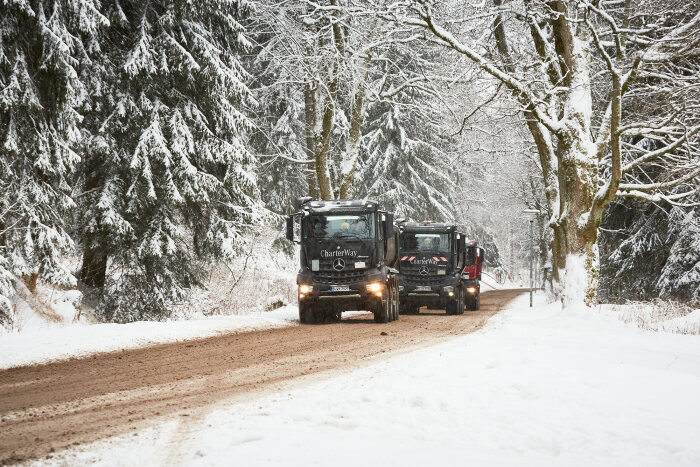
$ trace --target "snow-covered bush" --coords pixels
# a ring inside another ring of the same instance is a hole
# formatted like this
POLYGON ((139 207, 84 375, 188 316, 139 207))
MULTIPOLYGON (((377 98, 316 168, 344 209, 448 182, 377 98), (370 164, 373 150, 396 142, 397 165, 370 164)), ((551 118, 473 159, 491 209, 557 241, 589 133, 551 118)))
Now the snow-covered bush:
POLYGON ((209 275, 203 282, 203 287, 194 289, 188 299, 174 307, 174 317, 184 318, 202 315, 240 315, 255 312, 270 311, 284 305, 295 305, 297 298, 296 274, 298 269, 298 254, 288 254, 285 250, 278 247, 280 234, 276 229, 266 228, 260 230, 258 234, 247 236, 243 254, 231 261, 213 266, 209 271, 209 275))
POLYGON ((628 302, 623 305, 613 305, 612 310, 616 312, 621 321, 633 324, 644 330, 659 331, 675 333, 700 335, 700 310, 681 302, 660 299, 656 299, 649 302, 628 302))

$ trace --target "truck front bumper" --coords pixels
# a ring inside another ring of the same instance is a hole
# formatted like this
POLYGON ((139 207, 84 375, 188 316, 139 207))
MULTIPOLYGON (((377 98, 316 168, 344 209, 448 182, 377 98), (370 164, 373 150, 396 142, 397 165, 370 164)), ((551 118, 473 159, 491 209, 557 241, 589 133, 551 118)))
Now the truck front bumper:
POLYGON ((380 274, 372 274, 360 281, 353 282, 335 283, 315 281, 309 276, 298 276, 299 291, 298 298, 300 303, 317 304, 321 306, 327 306, 337 311, 362 310, 372 310, 382 302, 388 292, 387 287, 387 279, 380 274))
POLYGON ((426 285, 418 285, 400 284, 399 289, 400 303, 408 303, 437 308, 444 308, 449 301, 453 300, 458 286, 457 281, 451 281, 447 280, 438 284, 426 285))

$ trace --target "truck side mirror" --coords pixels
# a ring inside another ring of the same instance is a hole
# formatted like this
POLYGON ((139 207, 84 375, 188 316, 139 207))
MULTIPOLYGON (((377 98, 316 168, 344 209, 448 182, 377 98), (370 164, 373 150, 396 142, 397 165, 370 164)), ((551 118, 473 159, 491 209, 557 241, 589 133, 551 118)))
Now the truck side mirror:
POLYGON ((384 237, 387 239, 391 238, 394 234, 394 230, 393 213, 386 212, 384 216, 384 227, 385 233, 384 237))
POLYGON ((459 235, 458 243, 458 247, 459 253, 461 253, 465 252, 466 248, 466 244, 464 235, 459 235))
POLYGON ((295 203, 295 207, 297 210, 301 210, 304 205, 305 204, 313 199, 312 197, 301 197, 297 199, 295 203))
POLYGON ((478 250, 479 252, 479 257, 481 262, 484 263, 486 260, 485 254, 485 250, 483 248, 479 248, 478 250))
POLYGON ((286 236, 287 240, 294 242, 294 219, 291 215, 286 218, 286 236))

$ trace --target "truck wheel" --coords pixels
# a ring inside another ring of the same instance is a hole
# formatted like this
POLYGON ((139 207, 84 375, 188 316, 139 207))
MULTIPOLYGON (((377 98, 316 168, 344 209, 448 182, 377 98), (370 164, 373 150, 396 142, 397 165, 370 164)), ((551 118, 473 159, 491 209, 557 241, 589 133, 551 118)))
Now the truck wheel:
POLYGON ((467 308, 470 311, 474 311, 479 310, 480 306, 480 295, 478 291, 477 294, 473 296, 469 296, 466 302, 467 308))
POLYGON ((447 315, 453 315, 457 313, 457 297, 452 298, 454 299, 448 301, 446 305, 445 310, 447 315))
POLYGON ((316 324, 318 321, 317 317, 317 313, 314 307, 310 304, 301 302, 303 303, 299 303, 299 317, 301 324, 316 324))
POLYGON ((375 323, 388 323, 391 319, 391 293, 388 293, 381 297, 383 298, 375 306, 373 311, 375 323))
POLYGON ((458 300, 456 314, 460 315, 464 314, 465 308, 465 296, 464 289, 460 287, 459 289, 458 296, 458 300))
POLYGON ((453 299, 448 301, 445 309, 447 315, 455 315, 460 314, 460 307, 463 311, 463 303, 464 303, 462 295, 463 291, 461 287, 457 287, 456 293, 453 297, 453 299))

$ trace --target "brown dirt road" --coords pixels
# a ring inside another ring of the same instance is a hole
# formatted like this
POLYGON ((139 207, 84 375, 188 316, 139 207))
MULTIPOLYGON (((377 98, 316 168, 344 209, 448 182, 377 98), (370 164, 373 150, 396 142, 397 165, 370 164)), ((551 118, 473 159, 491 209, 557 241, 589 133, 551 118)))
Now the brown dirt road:
POLYGON ((442 312, 423 311, 420 315, 402 315, 399 320, 388 324, 375 324, 369 315, 350 317, 336 324, 295 326, 232 334, 132 350, 99 354, 91 357, 0 371, 0 465, 17 463, 46 456, 55 451, 148 426, 163 418, 188 412, 242 394, 254 394, 274 389, 280 384, 296 378, 326 371, 357 367, 375 358, 429 345, 477 330, 523 290, 501 290, 482 293, 481 310, 458 316, 447 316, 442 312))

